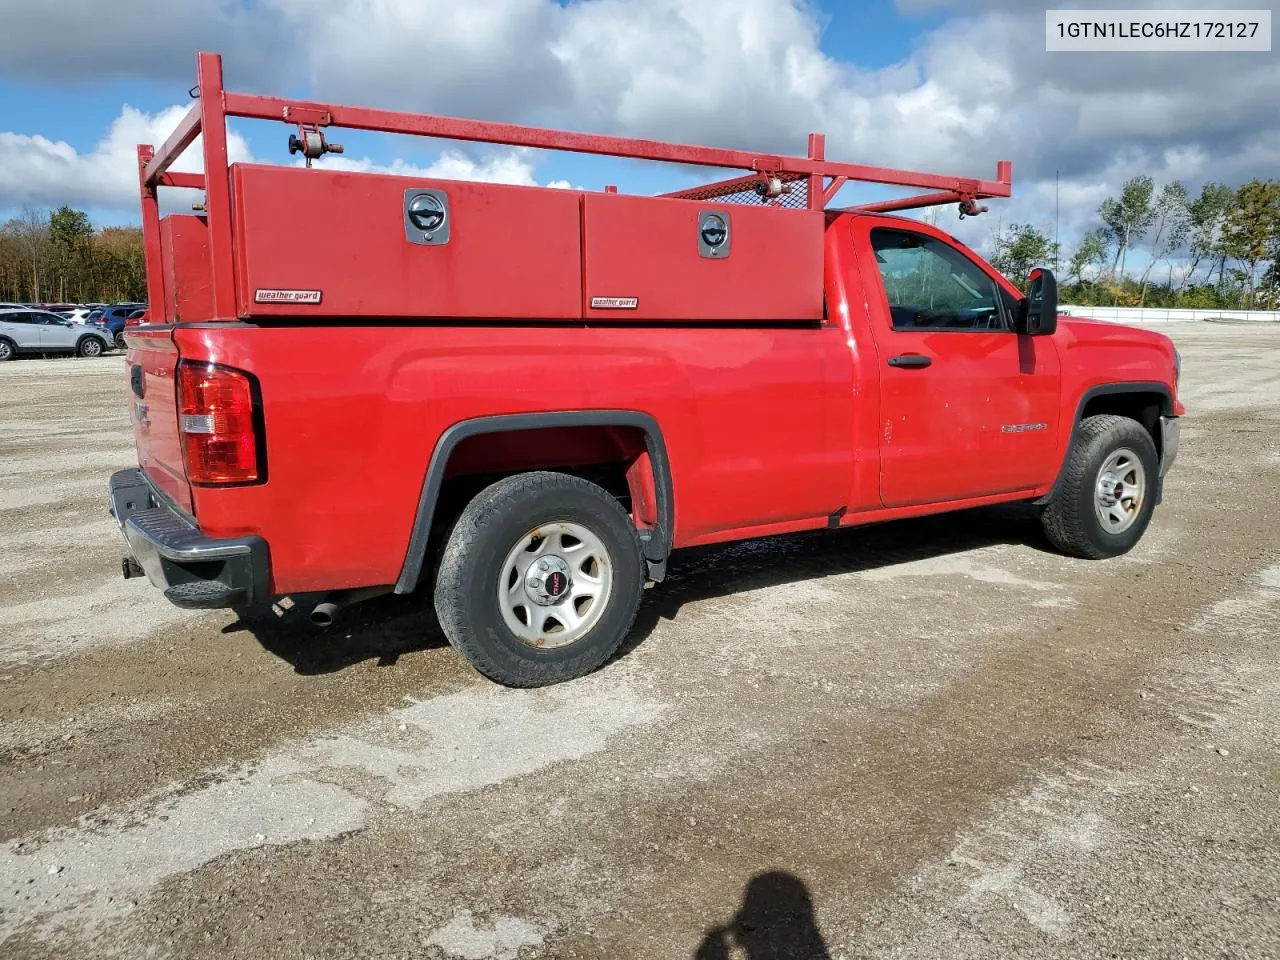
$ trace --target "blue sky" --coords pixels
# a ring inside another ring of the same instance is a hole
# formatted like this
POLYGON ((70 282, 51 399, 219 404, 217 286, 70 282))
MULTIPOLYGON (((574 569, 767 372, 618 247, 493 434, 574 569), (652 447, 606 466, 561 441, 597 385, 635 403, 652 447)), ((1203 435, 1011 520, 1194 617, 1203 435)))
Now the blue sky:
MULTIPOLYGON (((998 158, 1015 163, 1015 196, 976 222, 957 224, 952 210, 939 222, 978 246, 1003 222, 1052 222, 1056 172, 1061 174, 1062 235, 1069 240, 1095 224, 1097 205, 1136 172, 1197 185, 1210 178, 1234 183, 1280 170, 1280 62, 1275 55, 1046 54, 1043 7, 1012 0, 623 0, 309 0, 0 0, 7 29, 0 35, 0 219, 28 204, 46 208, 65 203, 87 210, 99 225, 137 222, 131 152, 138 137, 161 141, 187 103, 197 48, 222 52, 231 89, 801 154, 808 130, 825 131, 831 158, 984 177, 992 176, 998 158)), ((367 170, 393 167, 413 175, 488 178, 655 192, 693 183, 690 172, 665 166, 460 145, 341 131, 345 162, 367 170)), ((233 145, 241 158, 288 163, 285 125, 237 123, 233 145)), ((884 189, 863 187, 841 194, 847 203, 884 195, 884 189)))

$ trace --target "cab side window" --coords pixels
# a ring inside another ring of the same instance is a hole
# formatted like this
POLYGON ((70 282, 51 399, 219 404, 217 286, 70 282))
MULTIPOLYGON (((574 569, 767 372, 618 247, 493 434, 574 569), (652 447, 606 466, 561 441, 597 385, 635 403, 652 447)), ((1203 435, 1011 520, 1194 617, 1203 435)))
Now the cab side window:
POLYGON ((984 271, 954 248, 932 237, 905 230, 874 228, 870 236, 891 314, 893 329, 899 331, 998 331, 1008 329, 999 288, 984 271))

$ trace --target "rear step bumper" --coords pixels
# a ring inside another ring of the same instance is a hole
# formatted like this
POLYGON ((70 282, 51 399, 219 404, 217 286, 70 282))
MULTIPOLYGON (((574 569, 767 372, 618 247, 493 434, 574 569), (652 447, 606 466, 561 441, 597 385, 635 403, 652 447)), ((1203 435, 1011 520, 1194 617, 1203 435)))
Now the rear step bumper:
MULTIPOLYGON (((113 474, 109 483, 111 510, 132 554, 152 584, 162 589, 166 598, 179 607, 197 609, 247 606, 269 599, 269 559, 266 541, 259 537, 213 538, 203 535, 197 526, 156 493, 139 469, 128 469, 113 474)), ((129 575, 127 557, 124 571, 129 575)))

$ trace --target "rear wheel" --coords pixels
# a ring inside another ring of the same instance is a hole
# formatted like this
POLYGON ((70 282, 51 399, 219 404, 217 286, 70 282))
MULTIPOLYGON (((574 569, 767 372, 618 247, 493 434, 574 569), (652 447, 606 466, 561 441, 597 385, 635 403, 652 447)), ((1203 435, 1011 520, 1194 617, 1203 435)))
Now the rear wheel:
POLYGON ((80 340, 77 349, 78 356, 89 358, 101 356, 105 350, 105 345, 102 340, 94 336, 86 336, 80 340))
POLYGON ((14 359, 16 355, 16 348, 12 342, 4 338, 0 338, 0 362, 2 362, 14 359))
POLYGON ((617 651, 634 622, 644 583, 642 558, 634 527, 617 500, 597 485, 566 474, 536 472, 509 477, 490 486, 469 503, 455 523, 442 555, 435 585, 435 606, 444 635, 481 673, 507 686, 534 687, 579 677, 597 668, 617 651))
POLYGON ((1094 560, 1127 553, 1142 537, 1152 516, 1159 463, 1154 441, 1142 424, 1123 416, 1103 415, 1086 418, 1077 428, 1060 483, 1042 514, 1042 524, 1051 542, 1065 553, 1094 560))
POLYGON ((115 335, 114 340, 115 346, 120 349, 124 349, 126 346, 125 336, 123 330, 115 335))

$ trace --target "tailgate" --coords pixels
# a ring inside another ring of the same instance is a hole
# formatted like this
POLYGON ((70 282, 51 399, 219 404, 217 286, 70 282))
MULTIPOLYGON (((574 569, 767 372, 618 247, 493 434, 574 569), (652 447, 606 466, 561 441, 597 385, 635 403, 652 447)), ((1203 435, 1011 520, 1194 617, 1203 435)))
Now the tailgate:
POLYGON ((170 329, 154 330, 136 327, 129 330, 127 359, 130 412, 139 465, 151 482, 185 512, 192 514, 192 501, 183 460, 176 404, 176 370, 179 354, 170 329))

